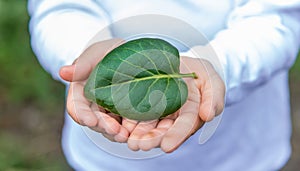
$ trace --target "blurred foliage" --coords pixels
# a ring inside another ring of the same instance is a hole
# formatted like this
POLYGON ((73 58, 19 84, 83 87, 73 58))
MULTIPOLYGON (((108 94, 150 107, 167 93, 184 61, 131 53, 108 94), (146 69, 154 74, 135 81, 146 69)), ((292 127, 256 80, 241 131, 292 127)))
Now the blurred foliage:
POLYGON ((64 95, 63 90, 63 86, 53 81, 49 75, 44 71, 38 63, 31 50, 28 29, 28 23, 29 17, 26 10, 27 2, 23 0, 1 0, 0 3, 0 71, 0 88, 1 100, 5 100, 5 103, 9 104, 13 104, 17 106, 22 105, 24 102, 37 104, 41 106, 48 105, 55 105, 57 99, 61 99, 60 102, 62 102, 64 95))
POLYGON ((19 136, 17 137, 12 134, 5 134, 1 133, 0 136, 0 170, 3 171, 59 171, 63 171, 70 170, 66 164, 64 160, 60 160, 57 158, 57 154, 52 154, 50 153, 46 155, 44 154, 36 155, 34 149, 28 148, 24 142, 25 137, 19 136))
POLYGON ((60 131, 63 117, 64 93, 64 86, 60 83, 54 81, 49 74, 45 72, 39 64, 30 47, 30 39, 28 31, 28 25, 29 17, 27 11, 27 1, 23 0, 0 0, 0 170, 8 171, 39 170, 69 170, 60 148, 60 131))
POLYGON ((298 56, 293 66, 290 71, 290 75, 291 81, 294 81, 299 83, 300 81, 300 74, 299 76, 300 72, 300 53, 299 51, 298 56))
MULTIPOLYGON (((26 7, 27 5, 25 0, 0 0, 0 170, 10 171, 37 170, 69 170, 60 150, 59 144, 60 124, 62 124, 64 99, 64 89, 63 85, 55 81, 42 69, 31 50, 30 45, 30 40, 28 32, 28 24, 29 18, 26 7)), ((300 80, 299 74, 300 72, 300 59, 299 57, 291 71, 292 80, 300 80)))

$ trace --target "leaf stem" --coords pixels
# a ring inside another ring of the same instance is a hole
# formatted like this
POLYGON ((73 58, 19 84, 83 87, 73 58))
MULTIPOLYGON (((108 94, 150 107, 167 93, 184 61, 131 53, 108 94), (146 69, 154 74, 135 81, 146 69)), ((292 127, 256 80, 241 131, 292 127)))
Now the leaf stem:
POLYGON ((199 78, 198 77, 195 72, 191 73, 181 74, 180 75, 182 78, 187 77, 191 77, 195 79, 199 78))

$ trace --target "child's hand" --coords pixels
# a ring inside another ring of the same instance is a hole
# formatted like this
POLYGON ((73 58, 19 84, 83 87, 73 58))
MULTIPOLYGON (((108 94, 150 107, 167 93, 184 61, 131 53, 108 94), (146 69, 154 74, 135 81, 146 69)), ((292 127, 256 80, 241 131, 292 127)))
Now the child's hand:
POLYGON ((67 97, 67 110, 70 116, 80 125, 87 126, 92 129, 103 134, 106 137, 112 141, 122 142, 126 142, 129 135, 128 130, 124 128, 121 124, 122 118, 108 112, 103 109, 98 107, 95 103, 92 103, 85 98, 83 90, 85 83, 91 72, 98 62, 111 50, 122 42, 120 39, 110 39, 112 40, 103 41, 95 44, 91 46, 81 54, 79 58, 75 60, 73 64, 69 66, 65 66, 61 68, 60 73, 61 78, 65 80, 70 82, 69 91, 67 97))
POLYGON ((132 121, 115 115, 106 111, 95 104, 88 101, 84 96, 83 89, 86 81, 89 75, 98 62, 111 50, 123 41, 116 39, 106 41, 100 42, 90 47, 70 66, 61 67, 60 74, 63 79, 70 82, 69 92, 67 98, 67 110, 71 117, 78 123, 99 132, 112 141, 123 142, 127 142, 130 149, 135 150, 149 150, 153 148, 159 147, 166 152, 172 152, 177 148, 187 139, 202 126, 205 121, 210 121, 218 114, 222 112, 224 105, 225 88, 224 83, 210 63, 204 60, 184 57, 181 58, 181 73, 186 73, 195 72, 199 79, 185 79, 189 92, 187 101, 179 111, 172 115, 160 120, 145 122, 132 121))
POLYGON ((178 148, 179 146, 202 126, 204 122, 212 120, 215 116, 223 111, 224 106, 225 86, 223 81, 209 62, 205 60, 196 59, 192 58, 182 57, 181 64, 181 73, 186 73, 195 72, 199 79, 185 79, 186 83, 187 83, 189 92, 187 101, 178 112, 159 121, 145 122, 141 122, 131 127, 132 131, 128 140, 128 146, 133 150, 139 150, 139 149, 147 151, 153 148, 159 147, 166 152, 171 152, 178 148))

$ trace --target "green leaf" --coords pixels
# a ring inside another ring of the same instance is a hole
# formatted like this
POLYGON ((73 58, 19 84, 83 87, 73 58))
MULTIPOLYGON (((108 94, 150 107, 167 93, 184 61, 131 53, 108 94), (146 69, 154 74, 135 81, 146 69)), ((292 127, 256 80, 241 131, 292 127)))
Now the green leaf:
POLYGON ((85 86, 84 91, 86 98, 94 102, 113 113, 117 114, 127 118, 141 121, 157 119, 166 116, 175 112, 186 102, 188 93, 187 86, 181 77, 196 77, 195 73, 187 74, 179 74, 179 68, 180 62, 178 50, 173 46, 164 40, 151 38, 142 38, 127 42, 116 48, 106 55, 103 60, 99 62, 91 74, 85 86))

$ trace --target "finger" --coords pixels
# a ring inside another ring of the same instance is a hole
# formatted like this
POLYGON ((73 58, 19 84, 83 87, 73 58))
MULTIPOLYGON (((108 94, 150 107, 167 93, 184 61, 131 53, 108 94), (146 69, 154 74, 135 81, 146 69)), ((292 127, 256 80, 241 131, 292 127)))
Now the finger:
POLYGON ((80 124, 85 126, 92 127, 96 126, 98 124, 98 120, 96 116, 90 107, 90 102, 87 100, 86 99, 83 94, 83 85, 80 83, 71 83, 70 85, 68 94, 67 99, 67 105, 66 103, 68 114, 72 117, 74 121, 80 124))
POLYGON ((108 134, 104 133, 102 133, 103 136, 112 142, 116 142, 116 141, 113 135, 108 134))
POLYGON ((138 121, 132 120, 125 118, 123 118, 122 122, 122 126, 125 128, 131 133, 137 125, 138 123, 138 121))
POLYGON ((143 150, 144 151, 148 151, 152 149, 152 148, 159 147, 159 146, 161 142, 162 138, 167 131, 172 125, 174 122, 174 120, 170 119, 164 119, 160 121, 155 129, 150 130, 148 133, 142 136, 140 141, 139 142, 139 149, 143 150))
POLYGON ((172 114, 165 117, 165 119, 169 119, 174 120, 178 117, 179 111, 176 111, 176 112, 172 114))
POLYGON ((155 128, 158 122, 157 120, 153 120, 155 121, 139 122, 138 124, 131 133, 128 140, 128 147, 134 151, 140 150, 139 149, 139 141, 142 136, 147 133, 154 128, 155 128))
POLYGON ((201 127, 203 123, 195 112, 196 111, 193 111, 179 116, 176 120, 174 124, 166 133, 162 140, 161 144, 161 148, 164 152, 169 153, 174 151, 175 150, 188 138, 196 131, 201 127))
POLYGON ((225 86, 219 75, 216 73, 212 73, 209 78, 209 81, 205 82, 205 83, 200 89, 201 98, 201 102, 199 108, 199 115, 202 120, 207 122, 212 120, 214 117, 222 112, 224 108, 225 86))
MULTIPOLYGON (((120 117, 121 116, 110 112, 109 113, 105 113, 108 115, 113 118, 119 123, 123 122, 122 121, 122 118, 120 117)), ((102 111, 104 114, 105 112, 102 111)), ((101 110, 99 111, 101 112, 101 110)))
POLYGON ((59 71, 59 74, 62 79, 69 82, 72 82, 74 76, 75 68, 75 63, 77 62, 78 58, 71 64, 73 65, 70 65, 62 66, 59 71))
POLYGON ((73 75, 75 68, 75 66, 73 65, 69 65, 67 66, 62 66, 64 67, 60 68, 59 73, 60 77, 64 80, 70 82, 72 81, 73 75))
POLYGON ((122 143, 126 142, 127 141, 130 134, 129 133, 127 129, 123 127, 121 127, 119 133, 118 134, 114 136, 115 141, 122 143))
POLYGON ((95 131, 104 134, 102 135, 111 141, 113 142, 117 142, 122 143, 126 142, 129 136, 129 132, 125 128, 121 126, 119 132, 116 134, 115 135, 106 133, 106 130, 100 126, 95 126, 97 127, 90 127, 91 129, 95 131))
POLYGON ((199 102, 199 92, 196 86, 196 84, 192 84, 193 82, 192 80, 188 80, 187 84, 189 91, 189 93, 187 101, 182 107, 179 112, 179 115, 172 126, 165 134, 162 140, 161 145, 161 149, 166 152, 171 152, 178 148, 181 144, 197 130, 200 128, 203 123, 200 119, 198 114, 199 102))
POLYGON ((81 81, 87 79, 93 69, 102 58, 110 51, 114 48, 121 44, 123 41, 120 39, 112 39, 110 40, 102 41, 94 44, 87 48, 79 57, 76 61, 74 65, 75 65, 72 81, 81 81))
POLYGON ((113 135, 115 135, 119 133, 121 125, 119 123, 116 119, 107 114, 100 111, 97 104, 93 103, 91 107, 92 109, 92 110, 97 117, 98 118, 98 122, 97 126, 100 130, 102 129, 104 130, 106 134, 113 135))
POLYGON ((226 90, 224 81, 221 78, 217 73, 214 77, 212 83, 215 94, 214 92, 214 100, 216 104, 215 107, 216 115, 218 115, 222 113, 225 107, 225 94, 226 90))

